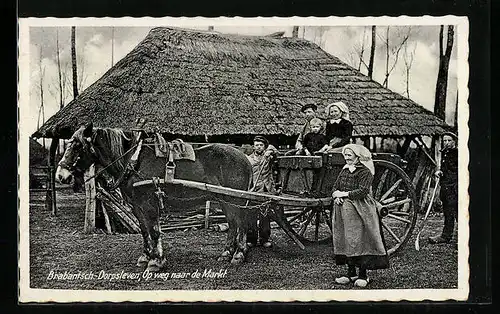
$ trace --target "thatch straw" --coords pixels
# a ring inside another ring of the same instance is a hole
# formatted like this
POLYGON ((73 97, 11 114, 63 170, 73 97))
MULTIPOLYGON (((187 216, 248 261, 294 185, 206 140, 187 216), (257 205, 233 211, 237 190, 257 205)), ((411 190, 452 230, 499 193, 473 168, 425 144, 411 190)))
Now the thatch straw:
POLYGON ((34 135, 38 137, 69 137, 76 127, 92 120, 96 126, 129 129, 135 127, 136 118, 144 118, 148 121, 144 128, 170 134, 203 135, 242 134, 290 135, 297 134, 303 122, 300 109, 304 102, 315 101, 322 111, 328 103, 341 100, 348 104, 354 126, 354 135, 397 135, 436 134, 444 132, 446 125, 429 111, 410 100, 383 87, 324 51, 313 43, 300 39, 232 35, 170 28, 154 28, 143 41, 92 85, 85 90, 74 100, 48 120, 34 135))

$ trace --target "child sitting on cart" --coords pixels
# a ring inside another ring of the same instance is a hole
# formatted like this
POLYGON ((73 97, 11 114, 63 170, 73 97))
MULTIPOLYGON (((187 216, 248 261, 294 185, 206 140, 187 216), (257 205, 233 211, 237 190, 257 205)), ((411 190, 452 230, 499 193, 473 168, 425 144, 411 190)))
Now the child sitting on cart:
POLYGON ((383 269, 390 267, 381 227, 381 222, 376 203, 371 194, 371 188, 374 175, 374 167, 370 151, 362 145, 350 144, 343 147, 342 151, 346 164, 341 171, 334 185, 332 194, 333 200, 332 224, 333 230, 333 247, 336 265, 348 265, 347 274, 334 279, 336 283, 345 285, 351 283, 359 287, 364 287, 370 282, 366 270, 383 269), (359 274, 355 269, 359 267, 359 274))
POLYGON ((302 141, 303 146, 302 149, 297 150, 296 155, 303 155, 310 156, 316 153, 320 153, 324 152, 329 148, 328 144, 328 140, 326 136, 322 132, 322 130, 324 123, 320 118, 314 118, 309 121, 310 125, 311 131, 305 135, 302 141))

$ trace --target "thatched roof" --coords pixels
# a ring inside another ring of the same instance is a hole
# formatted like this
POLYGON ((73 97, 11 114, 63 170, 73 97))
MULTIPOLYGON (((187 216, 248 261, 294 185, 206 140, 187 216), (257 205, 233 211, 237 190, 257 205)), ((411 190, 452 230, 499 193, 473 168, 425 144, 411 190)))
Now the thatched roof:
POLYGON ((308 41, 301 39, 233 35, 172 28, 154 28, 140 44, 76 98, 47 121, 34 135, 38 137, 67 137, 81 124, 92 121, 95 125, 105 127, 134 128, 136 119, 143 118, 148 121, 144 128, 174 134, 197 135, 246 134, 280 134, 289 136, 297 133, 304 121, 299 109, 304 103, 313 101, 319 104, 322 111, 329 102, 342 100, 349 106, 354 127, 354 135, 426 135, 443 133, 447 125, 427 110, 408 99, 383 87, 308 41))

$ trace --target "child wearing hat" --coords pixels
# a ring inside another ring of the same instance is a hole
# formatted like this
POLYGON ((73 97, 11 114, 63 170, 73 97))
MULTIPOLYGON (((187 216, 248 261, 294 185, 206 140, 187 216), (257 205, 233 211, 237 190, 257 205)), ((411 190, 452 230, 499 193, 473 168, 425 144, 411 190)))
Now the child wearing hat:
MULTIPOLYGON (((305 115, 307 120, 304 124, 301 129, 295 145, 296 150, 303 150, 304 147, 303 142, 305 135, 311 132, 311 128, 310 121, 314 118, 316 118, 317 112, 317 106, 313 103, 309 103, 301 107, 301 112, 305 115)), ((326 129, 325 128, 325 122, 321 120, 322 121, 321 134, 325 134, 326 129)))

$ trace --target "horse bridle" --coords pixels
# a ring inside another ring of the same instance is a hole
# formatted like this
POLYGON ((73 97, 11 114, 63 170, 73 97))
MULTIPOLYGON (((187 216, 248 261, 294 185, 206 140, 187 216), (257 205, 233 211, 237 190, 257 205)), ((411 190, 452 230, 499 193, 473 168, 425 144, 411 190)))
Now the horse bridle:
MULTIPOLYGON (((81 169, 78 165, 78 164, 82 158, 79 154, 75 160, 72 164, 68 164, 63 158, 58 164, 59 167, 65 168, 71 172, 75 171, 83 173, 86 169, 81 169)), ((91 140, 86 140, 82 141, 78 141, 82 146, 83 151, 87 154, 89 155, 89 159, 93 160, 97 159, 97 156, 96 151, 93 144, 91 140)), ((72 139, 72 141, 76 141, 77 139, 72 139)), ((93 163, 91 162, 90 161, 89 166, 93 163)), ((70 145, 74 145, 72 142, 70 145)))

